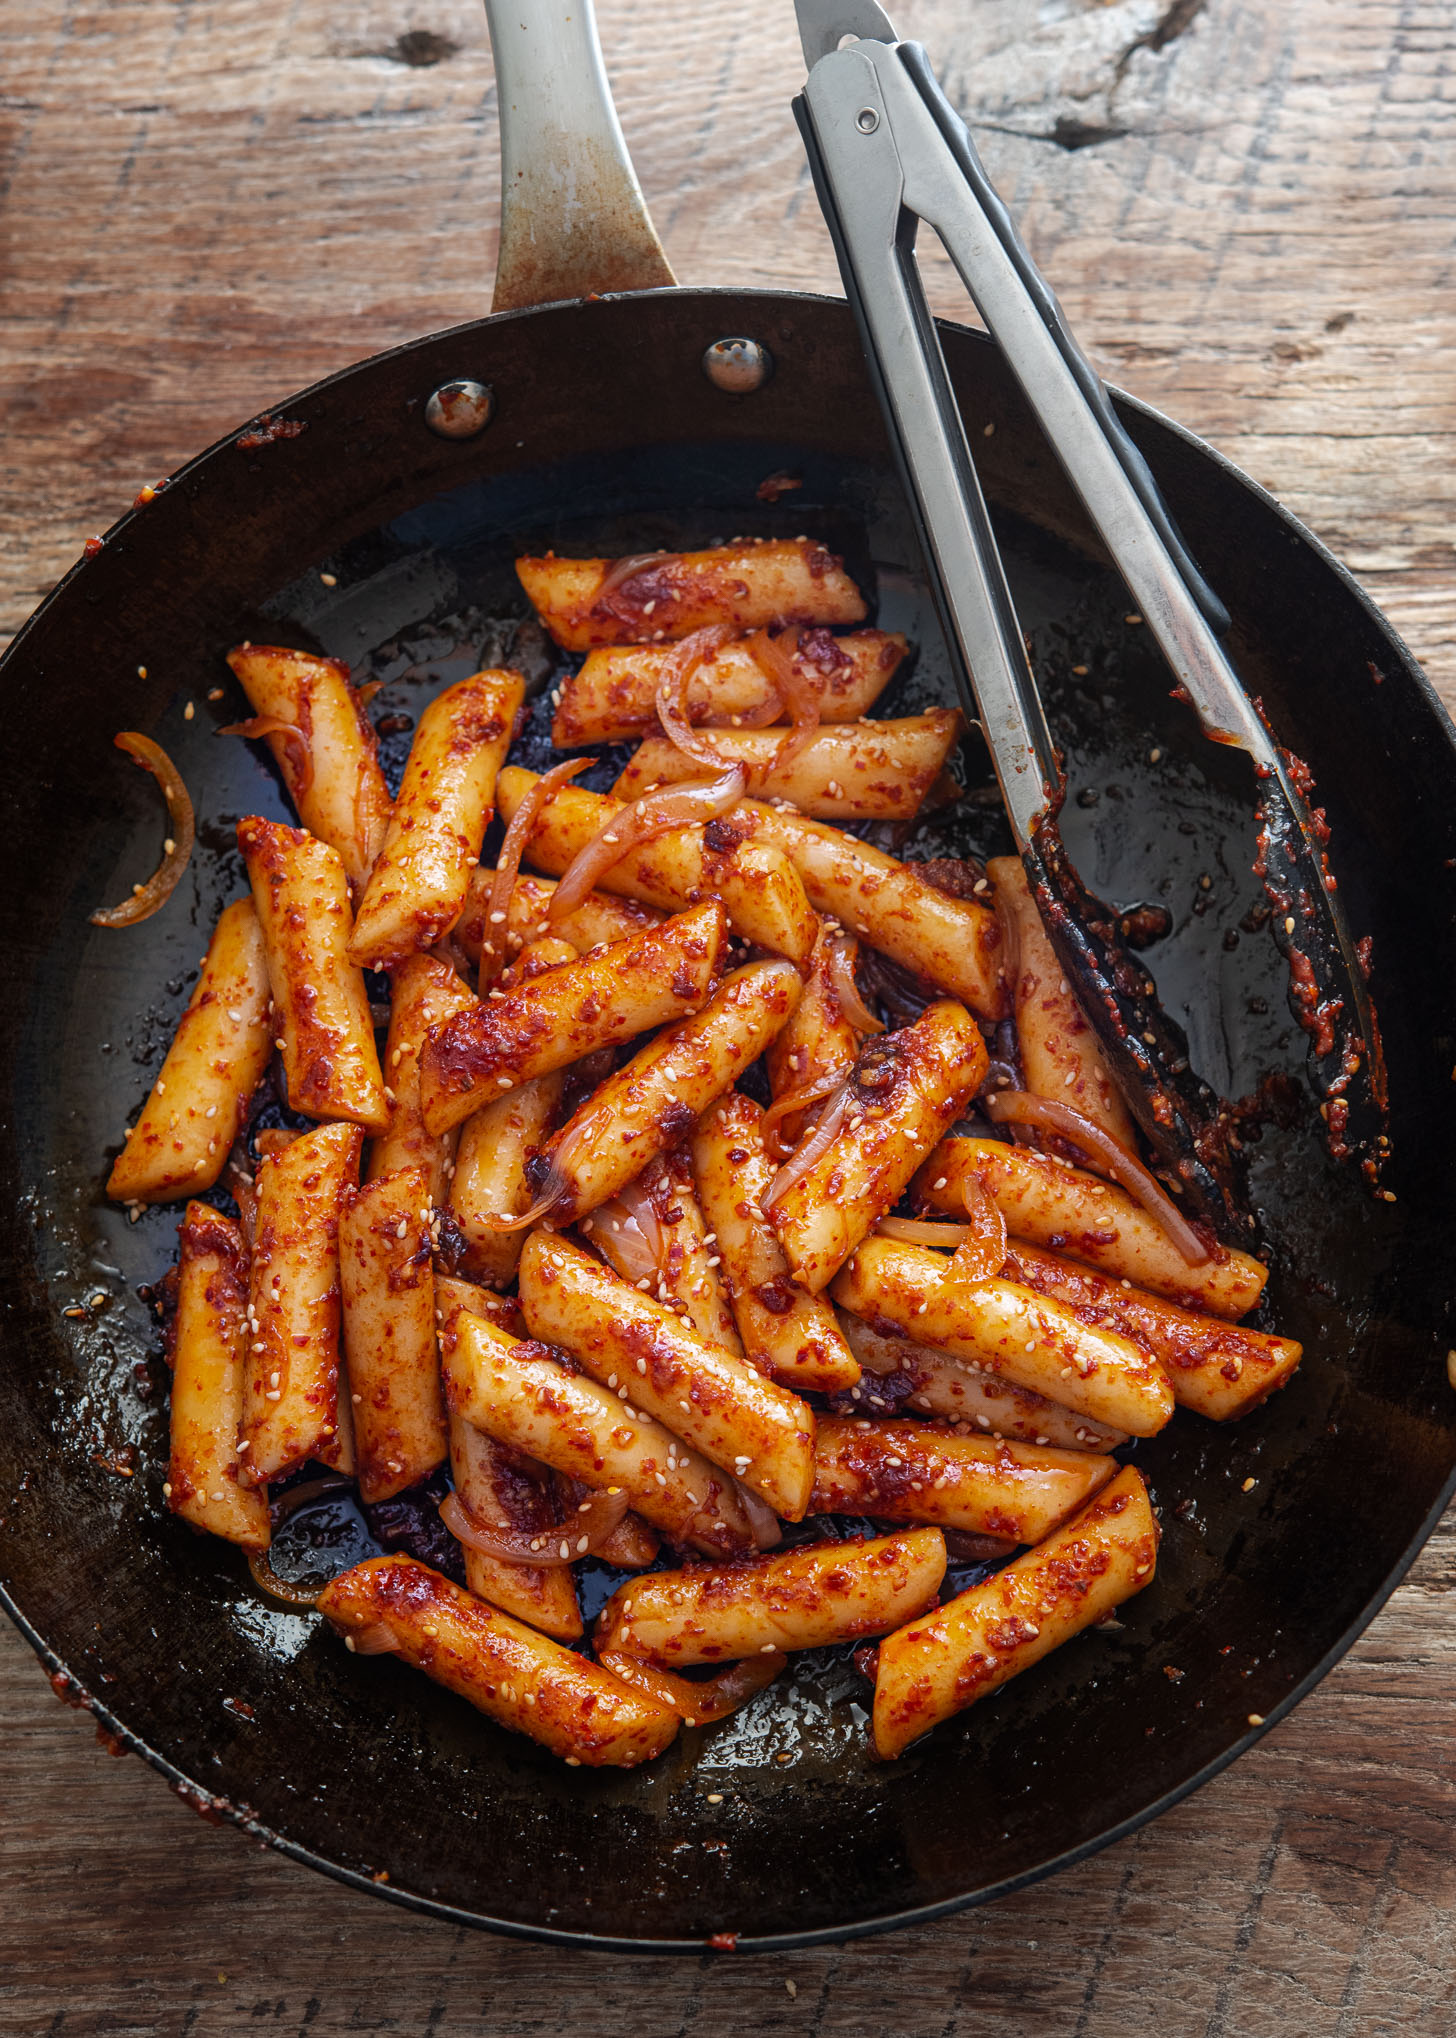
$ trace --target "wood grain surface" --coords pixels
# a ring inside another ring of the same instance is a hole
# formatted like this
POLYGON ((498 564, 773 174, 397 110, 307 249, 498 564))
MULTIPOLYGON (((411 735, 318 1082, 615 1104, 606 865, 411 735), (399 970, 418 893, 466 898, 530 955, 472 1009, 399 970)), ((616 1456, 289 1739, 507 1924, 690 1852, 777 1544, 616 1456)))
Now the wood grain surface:
MULTIPOLYGON (((114 2038, 296 2033, 719 2034, 1153 2034, 1446 2034, 1456 2023, 1456 1532, 1447 1524, 1345 1664, 1232 1771, 1147 1830, 1051 1883, 933 1927, 817 1953, 657 1964, 461 1935, 342 1890, 194 1818, 140 1765, 98 1751, 85 1718, 58 1707, 20 1639, 0 1632, 0 2030, 114 2038)), ((1448 0, 899 0, 900 29, 927 42, 1085 342, 1108 376, 1199 430, 1288 502, 1355 569, 1455 701, 1456 61, 1448 0)), ((475 0, 11 0, 0 12, 0 628, 8 633, 137 488, 291 390, 364 354, 487 309, 495 240, 496 133, 490 56, 475 0)), ((681 0, 602 0, 602 38, 643 184, 681 280, 836 287, 833 264, 785 102, 803 75, 788 0, 705 9, 681 0)), ((944 264, 930 265, 937 305, 961 310, 944 264)))

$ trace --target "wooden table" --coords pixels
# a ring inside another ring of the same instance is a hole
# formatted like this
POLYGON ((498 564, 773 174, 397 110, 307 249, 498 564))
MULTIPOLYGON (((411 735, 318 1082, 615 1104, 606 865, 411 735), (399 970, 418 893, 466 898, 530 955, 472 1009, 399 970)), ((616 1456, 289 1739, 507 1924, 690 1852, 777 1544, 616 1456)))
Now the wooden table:
MULTIPOLYGON (((98 1752, 85 1719, 57 1706, 19 1638, 0 1633, 0 2028, 47 2034, 417 2033, 866 2034, 1304 2034, 1448 2033, 1455 2021, 1456 1534, 1448 1526, 1339 1671, 1235 1769, 1154 1826, 1054 1882, 931 1928, 815 1953, 657 1965, 458 1934, 347 1893, 194 1818, 140 1765, 98 1752)), ((1092 353, 1112 378, 1191 423, 1290 503, 1363 576, 1451 700, 1456 686, 1453 228, 1456 211, 1456 67, 1445 0, 899 0, 902 30, 927 41, 1092 353)), ((14 0, 0 19, 0 219, 5 229, 0 631, 11 629, 139 487, 286 392, 377 348, 486 310, 494 255, 496 140, 489 52, 475 0, 299 0, 271 9, 251 0, 14 0)), ((602 33, 642 180, 682 280, 837 286, 786 102, 802 73, 788 0, 745 0, 731 12, 671 0, 602 0, 602 33)), ((959 303, 942 266, 935 287, 947 311, 959 303)))

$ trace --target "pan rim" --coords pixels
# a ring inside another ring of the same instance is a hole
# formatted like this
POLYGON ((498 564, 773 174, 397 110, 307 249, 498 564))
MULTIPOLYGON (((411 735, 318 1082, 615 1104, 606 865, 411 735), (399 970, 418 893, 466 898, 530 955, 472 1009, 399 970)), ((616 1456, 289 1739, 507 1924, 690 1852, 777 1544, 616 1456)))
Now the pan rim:
MULTIPOLYGON (((195 1808, 233 1824, 272 1850, 365 1894, 381 1896, 407 1911, 513 1938, 600 1952, 665 1955, 701 1954, 710 1942, 700 1937, 634 1938, 496 1917, 385 1882, 329 1858, 215 1794, 108 1710, 50 1647, 0 1578, 0 1604, 44 1667, 125 1751, 137 1754, 195 1808)), ((741 1935, 734 1950, 758 1953, 833 1944, 937 1920, 1000 1898, 1080 1862, 1160 1816, 1218 1775, 1299 1704, 1347 1653, 1399 1587, 1456 1493, 1454 1466, 1437 1499, 1381 1584, 1314 1666, 1272 1708, 1258 1728, 1251 1728, 1161 1795, 1106 1830, 1007 1878, 936 1901, 796 1932, 741 1935)), ((1109 385, 1109 393, 1120 409, 1176 437, 1192 453, 1212 463, 1269 511, 1359 603, 1428 710, 1433 709, 1448 748, 1456 752, 1456 726, 1430 679, 1392 624, 1353 574, 1303 521, 1219 449, 1142 399, 1109 385)), ((438 345, 540 316, 584 310, 588 301, 576 298, 472 320, 401 343, 334 372, 271 407, 282 412, 320 396, 382 364, 438 345)), ((611 304, 652 298, 735 305, 768 304, 849 310, 843 298, 827 293, 707 285, 615 293, 594 301, 611 304)), ((89 561, 84 554, 61 576, 0 655, 3 672, 89 561)), ((175 470, 172 482, 194 475, 249 427, 245 420, 175 470)), ((958 320, 937 319, 941 331, 982 347, 994 345, 987 334, 958 320)), ((130 505, 105 533, 103 545, 127 530, 140 509, 130 505)))

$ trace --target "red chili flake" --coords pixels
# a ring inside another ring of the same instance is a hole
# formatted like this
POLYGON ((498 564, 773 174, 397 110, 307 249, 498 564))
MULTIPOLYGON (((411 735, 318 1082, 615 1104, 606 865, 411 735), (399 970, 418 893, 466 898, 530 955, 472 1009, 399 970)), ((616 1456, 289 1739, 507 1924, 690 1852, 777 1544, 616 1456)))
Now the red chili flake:
POLYGON ((803 485, 802 478, 791 474, 784 469, 768 475, 757 487, 755 492, 758 500, 771 504, 778 502, 784 494, 800 489, 803 485))
POLYGON ((235 443, 240 450, 252 450, 282 440, 296 438, 306 429, 306 421, 285 419, 275 414, 263 413, 243 432, 238 435, 235 443))
POLYGON ((737 1950, 739 1936, 738 1932, 721 1932, 710 1935, 706 1943, 711 1949, 719 1951, 730 1952, 737 1950))
POLYGON ((89 559, 98 555, 103 549, 103 540, 98 536, 93 536, 86 539, 84 546, 84 556, 89 559))

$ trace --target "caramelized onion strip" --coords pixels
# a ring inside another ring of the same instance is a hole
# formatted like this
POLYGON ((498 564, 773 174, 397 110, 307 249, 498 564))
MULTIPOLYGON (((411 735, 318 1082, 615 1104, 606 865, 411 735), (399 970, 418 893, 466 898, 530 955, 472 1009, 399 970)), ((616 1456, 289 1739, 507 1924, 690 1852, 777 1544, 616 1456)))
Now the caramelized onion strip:
POLYGON ((938 1249, 956 1249, 972 1237, 970 1226, 952 1221, 917 1220, 885 1215, 876 1226, 876 1234, 895 1241, 938 1249))
POLYGON ((662 551, 649 553, 626 555, 608 563, 593 595, 591 606, 595 607, 639 574, 658 564, 669 555, 662 551))
POLYGON ((855 975, 858 942, 854 937, 841 933, 833 938, 829 945, 829 976, 831 985, 845 1019, 861 1033, 877 1034, 885 1030, 883 1022, 869 1009, 859 990, 855 975))
POLYGON ((780 1652, 767 1652, 725 1667, 708 1680, 694 1681, 618 1651, 605 1650, 598 1658, 601 1667, 624 1683, 644 1692, 678 1714, 687 1726, 708 1724, 723 1719, 779 1676, 788 1658, 780 1652))
POLYGON ((760 1208, 766 1211, 816 1164, 838 1133, 847 1109, 850 1091, 849 1077, 842 1077, 826 1101, 812 1130, 808 1132, 773 1179, 760 1201, 760 1208))
POLYGON ((629 1496, 623 1488, 595 1491, 563 1522, 533 1530, 486 1523, 468 1510, 456 1492, 449 1493, 439 1504, 440 1517, 447 1530, 465 1546, 498 1560, 541 1568, 561 1568, 601 1548, 620 1524, 629 1509, 629 1496))
POLYGON ((773 638, 763 629, 752 634, 745 646, 767 678, 777 687, 791 718, 791 730, 780 743, 764 775, 764 780, 786 770, 820 728, 823 686, 800 670, 795 658, 801 632, 796 624, 773 638))
POLYGON ((729 812, 743 798, 747 776, 741 764, 735 764, 710 781, 676 786, 665 792, 647 795, 612 816, 571 862, 552 895, 547 918, 556 922, 576 909, 606 872, 638 846, 672 829, 702 824, 729 812))
POLYGON ((597 1239, 606 1233, 611 1235, 611 1258, 620 1261, 624 1277, 634 1282, 646 1279, 655 1280, 659 1270, 659 1253, 624 1199, 619 1197, 601 1205, 581 1219, 580 1229, 590 1238, 597 1239))
POLYGON ((509 910, 522 856, 540 814, 560 786, 597 761, 586 757, 561 761, 534 781, 511 819, 501 845, 484 918, 480 956, 478 988, 482 998, 504 967, 509 910))
POLYGON ((1007 1257, 1007 1227, 1004 1215, 978 1178, 971 1174, 966 1181, 962 1195, 968 1222, 966 1235, 955 1251, 951 1265, 952 1276, 960 1282, 971 1284, 999 1277, 1007 1257))
POLYGON ((114 744, 155 777, 166 801, 170 830, 161 864, 145 884, 134 886, 133 895, 113 908, 98 909, 89 916, 92 924, 110 928, 132 926, 149 918, 167 901, 188 866, 196 834, 193 805, 181 776, 164 749, 140 732, 124 731, 115 735, 114 744))
POLYGON ((310 790, 314 777, 314 764, 311 744, 308 737, 300 727, 275 714, 259 714, 245 720, 222 726, 216 733, 229 736, 236 735, 256 740, 275 734, 284 739, 290 754, 290 765, 295 782, 292 790, 295 798, 301 798, 310 790))
POLYGON ((792 1151, 783 1141, 778 1129, 782 1120, 792 1113, 821 1101, 843 1081, 843 1068, 836 1068, 812 1078, 786 1091, 772 1102, 765 1112, 761 1127, 762 1137, 771 1156, 780 1161, 788 1160, 792 1151))
POLYGON ((695 733, 688 709, 688 688, 700 665, 723 647, 733 634, 730 626, 712 625, 695 632, 676 645, 665 662, 655 698, 656 714, 664 735, 685 756, 715 773, 725 768, 725 760, 711 740, 695 733))
POLYGON ((255 1583, 266 1595, 286 1605, 296 1608, 313 1608, 325 1587, 326 1580, 312 1586, 291 1583, 280 1578, 274 1571, 267 1551, 251 1549, 247 1552, 248 1567, 255 1583))
POLYGON ((1081 1149, 1093 1166, 1117 1183, 1156 1220, 1187 1265, 1205 1265, 1212 1256, 1209 1249, 1147 1168, 1102 1127, 1063 1102, 1041 1098, 1026 1091, 1003 1091, 983 1096, 982 1105, 992 1122, 1031 1126, 1060 1135, 1081 1149))

